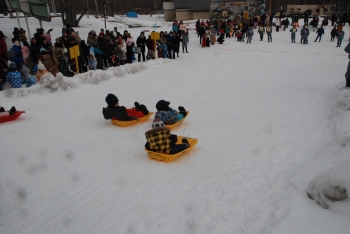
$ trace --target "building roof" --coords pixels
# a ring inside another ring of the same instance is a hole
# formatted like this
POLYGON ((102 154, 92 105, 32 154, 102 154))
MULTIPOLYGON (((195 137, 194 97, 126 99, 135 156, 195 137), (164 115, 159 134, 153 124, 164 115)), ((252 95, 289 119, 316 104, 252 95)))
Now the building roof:
POLYGON ((209 11, 211 6, 211 0, 173 0, 175 9, 189 9, 192 11, 209 11))

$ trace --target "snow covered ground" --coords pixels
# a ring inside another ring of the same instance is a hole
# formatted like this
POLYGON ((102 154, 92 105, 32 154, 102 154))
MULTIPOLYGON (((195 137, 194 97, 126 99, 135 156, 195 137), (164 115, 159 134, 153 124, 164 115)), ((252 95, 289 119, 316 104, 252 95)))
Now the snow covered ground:
MULTIPOLYGON (((350 209, 349 198, 337 202, 326 199, 329 209, 325 209, 307 196, 310 181, 314 186, 312 192, 319 194, 325 191, 323 183, 335 183, 349 190, 350 116, 350 91, 343 89, 345 84, 344 75, 348 61, 344 48, 348 42, 346 35, 341 48, 336 48, 336 42, 330 42, 329 25, 321 42, 314 43, 315 33, 310 34, 308 46, 299 43, 291 44, 289 31, 273 32, 273 43, 260 42, 256 31, 251 45, 228 38, 223 45, 216 44, 209 48, 200 48, 198 39, 193 30, 190 34, 189 53, 172 60, 161 59, 78 75, 73 78, 61 77, 27 89, 0 92, 0 104, 8 109, 13 105, 27 112, 16 121, 0 124, 0 233, 214 233, 272 233, 277 234, 350 233, 350 209), (182 105, 192 113, 173 133, 199 139, 197 146, 178 160, 168 163, 150 160, 143 148, 145 141, 144 133, 151 127, 152 118, 145 123, 125 128, 116 127, 102 117, 102 111, 107 93, 117 94, 121 104, 131 108, 136 100, 145 104, 150 111, 155 111, 155 103, 161 99, 170 100, 172 108, 182 105)), ((163 25, 157 30, 170 31, 170 26, 160 18, 143 16, 129 20, 139 24, 147 22, 146 27, 129 29, 135 39, 142 30, 152 30, 152 24, 163 25)), ((78 30, 84 40, 91 29, 98 31, 105 26, 103 20, 91 17, 83 19, 78 30)), ((13 27, 17 26, 17 19, 2 19, 0 28, 8 38, 9 46, 13 27)), ((61 34, 61 18, 53 18, 51 23, 43 22, 45 29, 53 28, 53 39, 61 34)), ((29 17, 32 34, 38 26, 38 20, 29 17)), ((108 23, 107 28, 111 30, 116 24, 121 31, 128 28, 120 24, 108 23)), ((20 19, 24 28, 24 19, 20 19)))

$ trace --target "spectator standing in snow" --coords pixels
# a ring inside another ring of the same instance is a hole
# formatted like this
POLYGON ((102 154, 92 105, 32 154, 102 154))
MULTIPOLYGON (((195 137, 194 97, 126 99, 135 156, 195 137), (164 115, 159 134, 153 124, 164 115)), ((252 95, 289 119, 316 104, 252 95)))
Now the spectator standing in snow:
POLYGON ((138 37, 136 42, 137 46, 138 47, 142 50, 141 51, 138 55, 138 62, 141 62, 141 56, 142 54, 142 58, 143 62, 145 62, 145 58, 146 44, 146 38, 144 34, 144 32, 141 32, 139 37, 138 37))
POLYGON ((332 28, 330 35, 331 33, 331 42, 334 41, 335 36, 336 38, 337 32, 336 26, 334 26, 333 29, 332 28))
POLYGON ((262 41, 265 33, 265 29, 263 25, 261 24, 258 29, 258 33, 260 34, 260 41, 262 41))
POLYGON ((189 38, 188 31, 186 28, 186 31, 185 29, 181 35, 182 39, 181 41, 182 43, 182 49, 184 54, 185 49, 187 54, 188 53, 187 44, 188 46, 189 38))
POLYGON ((133 61, 134 52, 135 48, 135 44, 133 39, 130 34, 129 36, 128 34, 126 41, 126 46, 127 50, 126 55, 127 59, 127 63, 132 63, 133 61))
POLYGON ((349 60, 347 70, 345 74, 346 84, 345 88, 350 88, 350 41, 347 46, 345 48, 345 52, 349 54, 348 57, 349 60))
POLYGON ((251 43, 252 38, 254 35, 254 33, 250 26, 249 26, 247 31, 246 32, 247 44, 250 43, 251 43))
POLYGON ((276 32, 279 32, 280 23, 280 19, 278 18, 276 18, 275 27, 276 25, 276 32))
POLYGON ((291 35, 291 39, 292 43, 295 43, 296 34, 297 30, 295 24, 291 30, 290 28, 291 35))
POLYGON ((268 42, 270 42, 271 41, 272 43, 272 30, 269 24, 266 29, 267 36, 268 38, 268 42))
POLYGON ((122 36, 123 35, 118 35, 116 44, 117 46, 117 55, 119 59, 121 65, 124 65, 127 59, 126 54, 126 44, 122 36))
POLYGON ((58 66, 59 72, 61 72, 64 76, 68 76, 67 75, 68 66, 66 61, 63 57, 63 55, 61 51, 58 51, 57 54, 57 60, 59 65, 58 66))
POLYGON ((309 31, 308 26, 304 25, 304 26, 301 30, 301 34, 300 32, 301 38, 301 43, 306 44, 308 44, 308 37, 310 32, 309 31))
POLYGON ((95 57, 93 53, 90 53, 89 55, 88 64, 89 70, 96 70, 97 66, 97 62, 95 57))
POLYGON ((316 31, 317 35, 317 36, 314 42, 316 42, 319 37, 319 43, 321 41, 322 35, 323 33, 324 35, 324 29, 322 24, 321 27, 316 31))
POLYGON ((338 30, 337 39, 338 37, 337 47, 340 47, 343 39, 344 37, 345 32, 343 30, 341 26, 338 30))
POLYGON ((20 68, 22 65, 24 61, 23 58, 21 47, 19 41, 15 41, 14 44, 10 50, 14 55, 14 58, 13 56, 12 61, 16 64, 17 68, 20 68))
POLYGON ((58 67, 58 63, 57 59, 52 56, 52 55, 47 52, 41 51, 42 62, 47 70, 47 71, 51 72, 53 76, 57 76, 55 75, 59 72, 58 67))

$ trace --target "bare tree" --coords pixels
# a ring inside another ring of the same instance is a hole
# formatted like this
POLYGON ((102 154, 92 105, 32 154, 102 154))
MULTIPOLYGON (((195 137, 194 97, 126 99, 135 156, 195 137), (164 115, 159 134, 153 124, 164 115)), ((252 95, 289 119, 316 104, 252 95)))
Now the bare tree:
POLYGON ((68 23, 73 27, 77 27, 78 26, 80 21, 87 11, 91 5, 91 0, 88 0, 87 5, 83 5, 83 7, 81 1, 71 0, 57 0, 60 10, 61 14, 62 22, 64 25, 68 23))

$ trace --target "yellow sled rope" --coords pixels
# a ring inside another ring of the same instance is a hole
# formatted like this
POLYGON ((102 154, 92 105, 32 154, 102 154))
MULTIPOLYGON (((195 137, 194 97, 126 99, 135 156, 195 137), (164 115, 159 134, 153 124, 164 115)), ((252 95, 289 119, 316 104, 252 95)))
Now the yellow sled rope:
POLYGON ((139 123, 144 122, 150 118, 154 113, 155 112, 149 112, 149 114, 143 116, 143 117, 136 120, 127 121, 111 120, 112 124, 122 127, 124 127, 132 125, 139 123))
POLYGON ((147 152, 149 156, 149 158, 154 159, 158 161, 170 162, 179 157, 186 152, 194 147, 198 142, 199 141, 195 138, 190 138, 182 136, 178 136, 178 139, 177 144, 181 144, 182 143, 182 139, 185 138, 187 139, 190 145, 190 147, 176 154, 170 154, 160 153, 152 151, 145 149, 147 152))

